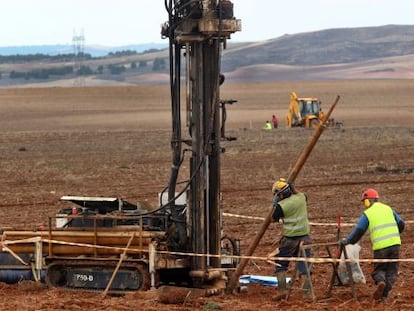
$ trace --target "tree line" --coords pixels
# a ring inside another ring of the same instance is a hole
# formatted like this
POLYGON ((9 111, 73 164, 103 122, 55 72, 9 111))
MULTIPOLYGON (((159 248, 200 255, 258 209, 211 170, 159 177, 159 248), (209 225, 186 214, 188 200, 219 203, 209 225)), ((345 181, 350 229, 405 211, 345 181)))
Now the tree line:
MULTIPOLYGON (((148 61, 140 61, 138 65, 134 62, 130 63, 129 66, 125 65, 113 64, 105 65, 107 66, 100 65, 95 69, 87 65, 82 65, 77 69, 73 66, 61 66, 48 68, 34 69, 27 71, 18 71, 12 70, 9 74, 9 79, 23 79, 27 80, 34 79, 48 79, 53 77, 56 78, 68 75, 86 76, 93 75, 100 75, 104 74, 119 75, 127 71, 128 69, 133 70, 151 70, 155 72, 166 70, 166 60, 163 58, 155 58, 152 62, 152 68, 148 68, 148 61)), ((0 72, 0 80, 2 76, 0 72)))
MULTIPOLYGON (((136 70, 148 68, 148 65, 146 61, 141 61, 138 66, 134 61, 129 66, 123 65, 118 65, 110 64, 106 66, 99 65, 95 70, 89 66, 83 65, 79 68, 75 70, 74 66, 65 66, 49 68, 35 69, 27 71, 20 71, 12 70, 9 74, 9 79, 23 79, 27 80, 34 79, 48 79, 54 77, 56 78, 68 75, 86 76, 106 74, 117 75, 124 73, 127 69, 136 70)), ((166 70, 166 62, 164 58, 157 58, 152 62, 152 66, 151 70, 155 72, 166 70)), ((1 79, 1 72, 0 77, 1 79)))
POLYGON ((156 52, 161 50, 155 49, 150 49, 144 51, 140 53, 134 50, 125 50, 113 52, 109 52, 106 56, 97 57, 93 57, 91 54, 82 52, 78 53, 71 53, 52 55, 40 53, 30 54, 0 55, 0 64, 9 63, 23 63, 39 61, 56 62, 68 62, 73 61, 76 59, 80 59, 87 60, 107 58, 114 57, 129 56, 141 54, 141 55, 156 52))
MULTIPOLYGON (((167 63, 165 58, 156 58, 151 62, 152 68, 148 66, 149 61, 140 61, 138 65, 135 61, 126 65, 114 64, 110 64, 106 66, 100 65, 96 68, 86 65, 81 65, 79 69, 74 66, 59 66, 48 68, 38 68, 26 71, 17 71, 13 70, 9 72, 8 77, 11 79, 23 79, 27 80, 34 79, 43 79, 56 78, 68 75, 86 76, 91 75, 109 74, 114 75, 119 75, 129 70, 142 70, 163 71, 167 69, 167 63)), ((39 53, 22 55, 18 54, 14 55, 0 55, 0 64, 5 64, 39 62, 55 63, 62 62, 81 62, 90 60, 135 55, 140 53, 133 50, 126 50, 122 51, 112 52, 103 57, 92 57, 92 55, 87 53, 73 53, 53 55, 43 54, 39 53)), ((160 51, 156 49, 150 49, 139 54, 150 53, 160 51)), ((0 71, 0 79, 5 77, 7 73, 0 71)))
POLYGON ((50 55, 38 53, 36 54, 30 54, 22 55, 18 54, 14 55, 0 55, 0 63, 2 64, 9 63, 7 64, 18 63, 24 63, 44 61, 51 62, 69 62, 73 60, 78 57, 82 57, 82 59, 88 60, 94 58, 90 54, 84 53, 80 55, 73 54, 66 54, 50 55))

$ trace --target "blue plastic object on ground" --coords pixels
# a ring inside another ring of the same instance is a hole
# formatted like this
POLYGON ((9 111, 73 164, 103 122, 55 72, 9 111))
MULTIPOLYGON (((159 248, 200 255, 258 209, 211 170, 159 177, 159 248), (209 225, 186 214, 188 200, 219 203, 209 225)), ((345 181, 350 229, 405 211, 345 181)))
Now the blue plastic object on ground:
MULTIPOLYGON (((247 285, 245 284, 256 283, 261 284, 267 286, 278 286, 278 282, 276 277, 274 276, 270 276, 250 275, 241 275, 239 279, 240 284, 247 285)), ((286 278, 286 282, 289 283, 291 282, 291 278, 286 278)))

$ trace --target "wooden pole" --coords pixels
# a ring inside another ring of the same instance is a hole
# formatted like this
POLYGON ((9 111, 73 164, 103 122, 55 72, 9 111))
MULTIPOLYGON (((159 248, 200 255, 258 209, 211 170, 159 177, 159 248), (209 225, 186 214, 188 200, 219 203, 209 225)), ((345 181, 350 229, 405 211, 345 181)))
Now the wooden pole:
MULTIPOLYGON (((331 107, 320 124, 315 130, 310 140, 303 150, 296 162, 289 175, 287 180, 289 183, 294 182, 305 162, 309 156, 312 150, 323 131, 330 116, 332 112, 341 97, 338 95, 336 99, 331 107)), ((268 210, 269 211, 259 231, 255 237, 253 241, 249 247, 245 255, 246 257, 242 258, 238 266, 233 274, 230 279, 227 289, 227 293, 232 293, 238 284, 240 276, 248 262, 248 257, 252 256, 256 248, 268 227, 272 221, 273 207, 268 210)))
POLYGON ((118 263, 103 293, 103 297, 105 297, 107 294, 119 269, 129 248, 132 242, 135 237, 135 232, 133 232, 124 251, 121 255, 118 263))

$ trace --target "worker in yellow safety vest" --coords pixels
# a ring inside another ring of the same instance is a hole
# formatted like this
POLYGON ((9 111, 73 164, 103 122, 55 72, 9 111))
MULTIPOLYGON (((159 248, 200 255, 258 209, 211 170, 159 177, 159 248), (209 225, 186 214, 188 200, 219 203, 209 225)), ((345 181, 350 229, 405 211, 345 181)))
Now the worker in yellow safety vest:
MULTIPOLYGON (((272 191, 274 196, 273 203, 273 210, 272 217, 274 221, 283 223, 283 233, 279 243, 278 252, 275 257, 286 257, 286 260, 276 260, 276 265, 275 270, 278 283, 278 295, 271 299, 275 301, 287 298, 286 273, 290 262, 287 258, 292 257, 298 257, 301 243, 306 244, 311 244, 310 226, 308 217, 307 204, 307 198, 306 194, 297 190, 292 183, 288 183, 285 179, 281 178, 273 184, 272 191)), ((303 262, 298 262, 298 270, 301 275, 303 295, 305 299, 311 299, 311 295, 310 264, 303 262)), ((307 258, 311 256, 310 248, 305 250, 307 258)))
MULTIPOLYGON (((369 189, 363 192, 361 200, 366 209, 353 230, 347 237, 340 241, 344 245, 357 243, 366 231, 370 233, 370 238, 374 255, 374 259, 399 259, 399 253, 401 242, 400 233, 403 232, 405 224, 402 218, 389 206, 383 203, 379 202, 379 197, 378 192, 374 189, 369 189)), ((386 301, 393 284, 395 283, 398 272, 398 262, 393 262, 374 262, 374 270, 371 275, 377 287, 373 296, 375 300, 379 300, 386 301)))
POLYGON ((265 125, 264 125, 263 129, 268 130, 272 130, 273 128, 273 126, 270 121, 266 121, 265 125))

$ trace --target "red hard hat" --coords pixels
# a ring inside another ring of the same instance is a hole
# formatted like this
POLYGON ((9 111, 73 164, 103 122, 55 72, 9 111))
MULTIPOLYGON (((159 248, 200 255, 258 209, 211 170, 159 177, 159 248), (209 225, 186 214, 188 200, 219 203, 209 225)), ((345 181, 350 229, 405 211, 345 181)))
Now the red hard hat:
POLYGON ((366 199, 379 199, 379 196, 377 191, 376 190, 371 188, 372 189, 368 189, 362 193, 361 201, 365 200, 366 199))

